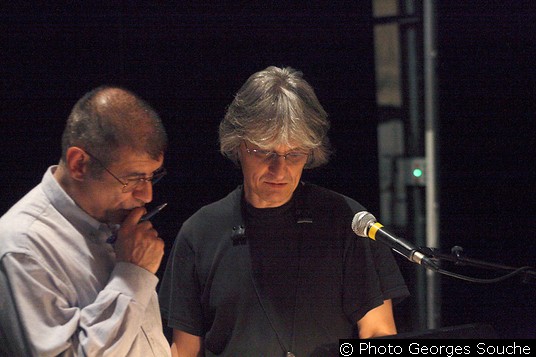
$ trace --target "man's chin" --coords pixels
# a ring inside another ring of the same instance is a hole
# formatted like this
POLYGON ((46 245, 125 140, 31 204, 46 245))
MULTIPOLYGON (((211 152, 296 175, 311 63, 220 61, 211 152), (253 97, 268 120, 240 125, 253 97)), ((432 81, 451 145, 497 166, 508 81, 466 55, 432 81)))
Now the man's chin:
POLYGON ((111 224, 116 224, 120 225, 126 218, 129 214, 130 214, 131 210, 118 210, 120 211, 116 211, 109 215, 108 219, 108 223, 111 224))

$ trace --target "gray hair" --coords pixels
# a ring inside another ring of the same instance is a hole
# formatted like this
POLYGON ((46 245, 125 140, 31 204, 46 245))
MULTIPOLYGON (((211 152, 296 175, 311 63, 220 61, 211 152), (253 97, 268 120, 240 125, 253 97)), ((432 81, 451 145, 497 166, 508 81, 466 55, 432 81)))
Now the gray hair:
MULTIPOLYGON (((167 135, 158 114, 145 101, 126 89, 115 87, 101 86, 85 94, 74 106, 67 121, 62 138, 62 154, 61 161, 65 162, 67 149, 73 146, 77 146, 88 151, 102 162, 106 167, 112 162, 119 159, 116 155, 117 150, 123 147, 128 147, 139 153, 146 153, 156 160, 163 154, 167 147, 167 135)), ((99 165, 91 164, 91 170, 96 174, 102 170, 99 165)))
POLYGON ((243 86, 239 90, 220 124, 219 129, 220 150, 222 154, 238 165, 238 150, 242 141, 246 140, 261 148, 266 149, 271 145, 282 145, 310 150, 311 154, 305 168, 312 168, 325 164, 329 159, 330 151, 329 140, 327 134, 330 125, 325 111, 319 102, 313 89, 302 77, 302 73, 290 67, 282 68, 272 66, 250 76, 243 86))

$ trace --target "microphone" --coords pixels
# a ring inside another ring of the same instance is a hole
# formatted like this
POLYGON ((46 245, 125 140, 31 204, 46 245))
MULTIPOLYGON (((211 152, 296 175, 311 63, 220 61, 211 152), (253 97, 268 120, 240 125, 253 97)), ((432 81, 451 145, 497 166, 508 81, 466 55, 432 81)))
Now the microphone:
POLYGON ((382 225, 376 221, 376 218, 370 213, 366 211, 361 211, 356 213, 352 221, 352 229, 358 236, 367 237, 385 244, 398 253, 414 263, 422 265, 427 268, 436 271, 439 269, 435 262, 420 249, 411 243, 401 238, 399 238, 384 229, 382 225))
POLYGON ((242 224, 237 227, 233 227, 233 232, 231 238, 233 245, 234 246, 247 244, 247 238, 245 232, 245 228, 242 224))

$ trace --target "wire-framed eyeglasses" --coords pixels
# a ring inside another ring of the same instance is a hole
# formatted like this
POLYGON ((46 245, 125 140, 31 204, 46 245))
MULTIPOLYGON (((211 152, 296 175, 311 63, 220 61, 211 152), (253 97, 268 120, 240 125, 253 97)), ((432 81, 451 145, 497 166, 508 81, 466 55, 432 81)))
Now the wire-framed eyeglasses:
POLYGON ((252 149, 248 148, 246 141, 244 141, 245 148, 247 153, 260 160, 264 162, 271 162, 279 157, 283 157, 288 164, 302 164, 306 162, 310 154, 302 151, 295 151, 297 150, 290 151, 284 154, 278 154, 278 152, 259 149, 252 149))
POLYGON ((83 150, 94 160, 108 173, 119 183, 122 185, 122 192, 125 193, 131 192, 135 190, 141 186, 141 185, 150 182, 153 186, 159 181, 167 174, 167 170, 163 167, 160 168, 153 172, 150 177, 144 177, 128 178, 122 179, 117 176, 113 173, 96 157, 86 150, 83 150))

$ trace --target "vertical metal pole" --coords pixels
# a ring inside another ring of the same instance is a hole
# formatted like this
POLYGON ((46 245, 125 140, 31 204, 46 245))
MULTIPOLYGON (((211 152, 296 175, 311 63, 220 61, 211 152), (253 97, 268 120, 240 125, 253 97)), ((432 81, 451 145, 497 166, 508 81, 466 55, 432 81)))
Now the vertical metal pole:
MULTIPOLYGON (((438 133, 437 104, 437 91, 436 68, 437 57, 436 40, 436 17, 435 0, 423 0, 423 28, 424 50, 424 102, 425 124, 425 154, 427 175, 426 180, 426 219, 427 227, 426 244, 430 247, 439 247, 439 236, 438 223, 439 212, 437 170, 438 147, 437 142, 438 133)), ((428 326, 431 330, 440 326, 440 290, 439 277, 436 273, 427 270, 427 292, 428 326)))
MULTIPOLYGON (((419 157, 423 156, 424 147, 423 140, 423 109, 421 100, 422 88, 419 82, 422 60, 419 53, 417 42, 418 38, 416 26, 402 26, 404 36, 402 36, 403 42, 401 46, 406 51, 405 63, 406 73, 405 80, 407 84, 407 106, 408 110, 407 133, 407 151, 406 153, 408 157, 419 157)), ((412 200, 411 213, 412 211, 413 236, 415 243, 419 246, 426 245, 425 218, 424 191, 422 187, 416 186, 408 186, 407 188, 412 200)), ((416 289, 415 293, 417 302, 417 324, 416 329, 423 330, 428 327, 427 316, 427 289, 426 272, 422 269, 415 269, 416 285, 416 289)), ((406 0, 400 2, 404 8, 406 16, 416 16, 417 12, 414 0, 406 0)))

